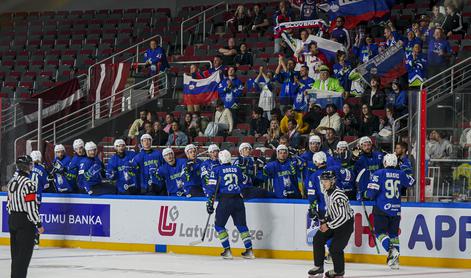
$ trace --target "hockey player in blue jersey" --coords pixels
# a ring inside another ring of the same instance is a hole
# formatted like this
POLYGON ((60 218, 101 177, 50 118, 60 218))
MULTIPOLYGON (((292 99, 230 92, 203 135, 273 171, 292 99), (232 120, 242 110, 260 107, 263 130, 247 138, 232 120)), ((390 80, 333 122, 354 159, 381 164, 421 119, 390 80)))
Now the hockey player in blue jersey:
POLYGON ((206 195, 203 189, 203 182, 201 178, 201 166, 202 162, 197 158, 197 149, 194 144, 190 144, 185 147, 185 153, 187 157, 187 160, 183 168, 182 173, 182 177, 184 188, 184 194, 188 197, 202 197, 206 195))
POLYGON ((114 194, 116 190, 103 182, 103 178, 105 171, 102 161, 98 158, 97 147, 95 143, 90 141, 85 144, 86 157, 82 159, 79 166, 78 177, 78 186, 81 193, 86 193, 90 195, 105 194, 114 194))
POLYGON ((48 189, 49 185, 48 176, 48 172, 45 167, 42 163, 42 156, 41 152, 36 150, 37 151, 32 151, 30 155, 32 159, 33 163, 33 168, 30 175, 30 180, 37 184, 37 198, 40 203, 42 199, 42 194, 45 189, 48 189))
POLYGON ((224 249, 221 255, 224 259, 233 259, 230 247, 229 234, 225 227, 229 217, 231 217, 238 231, 246 249, 241 255, 247 259, 254 259, 251 237, 246 222, 246 213, 243 199, 241 196, 241 184, 246 178, 239 167, 231 165, 231 155, 229 151, 223 150, 218 154, 221 165, 215 167, 211 173, 208 185, 208 191, 207 212, 211 215, 214 211, 214 202, 216 198, 219 201, 216 209, 215 224, 215 229, 224 249))
MULTIPOLYGON (((313 158, 314 154, 321 151, 321 142, 322 144, 321 138, 317 135, 313 135, 309 137, 309 149, 303 153, 300 157, 304 161, 305 165, 303 169, 303 174, 304 184, 307 185, 309 178, 318 168, 313 162, 313 158)), ((327 157, 327 166, 333 166, 339 163, 329 154, 325 153, 327 157)))
POLYGON ((151 76, 155 75, 160 72, 165 71, 169 66, 164 49, 160 46, 157 45, 157 41, 155 40, 151 40, 150 43, 150 48, 145 51, 144 54, 144 60, 147 66, 150 66, 150 74, 151 76))
POLYGON ((273 186, 276 199, 277 198, 300 199, 301 195, 298 186, 300 173, 302 172, 304 162, 300 159, 293 158, 289 158, 288 147, 280 144, 276 150, 276 160, 269 162, 264 167, 259 179, 266 180, 269 178, 273 178, 273 186))
POLYGON ((396 168, 398 160, 395 154, 385 154, 383 161, 384 169, 377 170, 372 175, 365 194, 365 198, 370 199, 374 201, 373 213, 374 217, 374 225, 377 238, 381 245, 388 254, 387 263, 393 269, 399 269, 399 230, 401 215, 401 198, 400 193, 402 188, 414 186, 415 180, 403 171, 396 168))
POLYGON ((208 148, 209 159, 207 159, 201 163, 201 177, 203 184, 204 189, 208 188, 207 187, 210 175, 211 172, 214 167, 220 165, 220 163, 218 159, 218 155, 220 150, 217 144, 211 144, 208 148))
POLYGON ((160 151, 152 149, 152 136, 148 134, 141 135, 140 141, 142 148, 140 152, 136 154, 133 160, 133 166, 137 168, 138 174, 138 191, 142 194, 153 195, 160 194, 163 188, 153 183, 152 176, 154 176, 159 166, 163 163, 163 159, 162 154, 160 151))
POLYGON ((173 150, 170 148, 165 148, 162 152, 165 161, 157 170, 155 178, 159 180, 155 182, 161 185, 164 182, 168 196, 184 196, 183 183, 182 176, 181 178, 183 168, 186 163, 186 159, 182 158, 176 159, 173 150))
POLYGON ((116 139, 114 143, 114 147, 117 152, 109 159, 106 170, 106 175, 107 179, 115 181, 116 188, 118 194, 133 195, 138 193, 137 188, 136 170, 133 164, 133 159, 135 155, 135 152, 126 150, 126 142, 122 139, 116 139))
POLYGON ((239 156, 234 160, 233 165, 237 166, 242 169, 243 174, 248 178, 241 184, 241 189, 242 195, 244 199, 263 198, 273 198, 276 196, 271 192, 269 192, 262 188, 255 186, 254 183, 256 179, 255 167, 255 163, 254 159, 251 155, 252 147, 248 142, 242 142, 239 147, 239 156))
POLYGON ((350 150, 348 148, 348 143, 345 141, 339 141, 337 144, 333 157, 336 162, 340 164, 341 167, 347 169, 352 170, 353 168, 352 154, 350 150))
POLYGON ((73 184, 75 184, 75 180, 71 180, 67 174, 67 168, 71 161, 70 157, 66 155, 65 147, 61 144, 54 146, 55 157, 52 162, 53 167, 51 171, 51 174, 54 182, 55 188, 58 193, 71 193, 75 191, 73 184))
POLYGON ((71 161, 67 168, 66 175, 68 179, 72 182, 71 186, 78 189, 77 178, 78 180, 78 169, 82 159, 86 157, 86 155, 84 147, 84 141, 81 139, 76 139, 73 143, 73 148, 75 153, 71 160, 71 161))
POLYGON ((370 138, 366 136, 360 138, 359 144, 361 151, 357 161, 355 163, 353 171, 356 178, 355 182, 357 186, 357 199, 361 199, 361 197, 366 190, 370 177, 371 173, 383 167, 382 159, 383 161, 383 153, 373 150, 372 142, 370 138))
POLYGON ((407 154, 408 146, 408 144, 404 142, 397 142, 395 146, 395 153, 398 159, 398 167, 407 174, 410 175, 413 173, 412 165, 410 160, 407 154))

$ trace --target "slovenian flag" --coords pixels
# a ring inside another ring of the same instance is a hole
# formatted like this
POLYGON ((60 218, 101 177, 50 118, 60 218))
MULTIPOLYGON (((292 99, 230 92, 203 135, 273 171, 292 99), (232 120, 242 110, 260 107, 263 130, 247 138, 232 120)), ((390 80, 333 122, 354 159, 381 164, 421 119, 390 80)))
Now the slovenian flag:
POLYGON ((316 89, 312 89, 308 91, 309 101, 317 104, 324 108, 329 104, 335 104, 338 109, 342 107, 343 107, 344 102, 343 101, 343 94, 340 92, 326 91, 316 89))
POLYGON ((389 13, 391 8, 395 1, 389 0, 328 0, 329 10, 329 19, 335 23, 334 19, 340 16, 345 16, 345 28, 352 29, 356 27, 360 22, 367 21, 371 20, 375 18, 381 18, 385 16, 389 13))
POLYGON ((183 100, 184 105, 199 105, 208 104, 213 101, 218 99, 218 86, 221 80, 219 71, 217 71, 207 78, 203 79, 194 79, 190 76, 184 73, 184 77, 183 100))

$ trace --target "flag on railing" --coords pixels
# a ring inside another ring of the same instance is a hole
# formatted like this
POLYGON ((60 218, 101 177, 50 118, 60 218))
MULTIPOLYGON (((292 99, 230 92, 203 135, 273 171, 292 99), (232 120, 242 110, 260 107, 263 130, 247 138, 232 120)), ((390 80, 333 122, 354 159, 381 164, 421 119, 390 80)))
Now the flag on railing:
POLYGON ((319 105, 323 108, 328 104, 335 104, 337 108, 339 108, 343 107, 343 100, 344 100, 341 92, 327 91, 315 89, 311 89, 307 91, 309 100, 309 102, 313 102, 319 105))
MULTIPOLYGON (((74 77, 74 79, 59 84, 43 92, 32 95, 33 99, 43 98, 43 104, 42 115, 43 119, 58 113, 58 117, 62 115, 66 115, 78 110, 81 106, 85 92, 82 92, 78 79, 74 77)), ((37 121, 38 115, 37 111, 38 105, 34 102, 29 102, 27 103, 22 103, 25 121, 27 124, 37 121)))
POLYGON ((118 112, 121 108, 122 94, 119 94, 124 88, 130 73, 131 67, 131 63, 104 64, 104 63, 94 67, 91 74, 91 80, 89 96, 89 100, 96 103, 95 110, 96 118, 104 117, 110 115, 111 113, 118 112), (112 108, 116 106, 116 110, 112 108), (104 107, 105 102, 107 107, 104 107))
POLYGON ((362 64, 355 69, 369 84, 372 75, 376 75, 380 77, 382 86, 386 85, 390 83, 395 79, 398 78, 407 72, 404 61, 405 57, 405 53, 403 48, 397 45, 390 47, 370 60, 366 63, 362 64))
POLYGON ((350 29, 355 28, 359 23, 363 21, 367 21, 371 20, 375 18, 381 18, 388 14, 391 8, 395 1, 391 0, 328 0, 329 9, 328 13, 329 15, 329 19, 335 23, 334 19, 339 16, 345 16, 345 28, 350 29))
POLYGON ((220 73, 217 71, 207 78, 203 79, 193 79, 190 75, 184 74, 183 104, 187 105, 201 105, 210 103, 218 98, 218 86, 220 82, 220 73))

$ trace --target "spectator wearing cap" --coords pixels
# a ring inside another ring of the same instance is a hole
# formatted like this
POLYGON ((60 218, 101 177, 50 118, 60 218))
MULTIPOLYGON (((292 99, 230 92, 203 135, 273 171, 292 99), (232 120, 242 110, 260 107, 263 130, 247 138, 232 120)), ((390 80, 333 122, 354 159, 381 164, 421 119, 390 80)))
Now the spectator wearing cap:
POLYGON ((343 115, 341 119, 341 125, 342 129, 341 134, 343 136, 357 136, 358 132, 358 120, 354 113, 350 104, 346 102, 343 106, 343 115))
POLYGON ((337 147, 337 145, 339 141, 339 139, 336 132, 333 128, 328 128, 327 130, 326 128, 325 139, 326 140, 323 140, 321 147, 323 150, 323 151, 328 153, 331 155, 333 155, 334 154, 337 147))
POLYGON ((286 64, 282 56, 280 56, 278 60, 278 65, 275 71, 274 79, 282 84, 280 95, 280 103, 283 105, 287 105, 292 104, 295 97, 298 86, 294 81, 294 78, 297 73, 295 71, 295 63, 293 59, 289 59, 286 64))
POLYGON ((385 106, 386 96, 383 90, 381 90, 381 82, 379 77, 377 76, 373 76, 370 81, 370 86, 363 95, 361 99, 363 104, 367 104, 371 109, 376 110, 380 110, 384 109, 385 106))
POLYGON ((358 136, 370 136, 378 132, 379 130, 379 121, 378 117, 374 115, 371 111, 371 109, 367 104, 363 104, 362 107, 358 130, 358 136))
POLYGON ((351 41, 349 32, 344 26, 345 22, 345 18, 342 16, 340 16, 336 18, 336 27, 332 30, 331 35, 331 39, 333 38, 334 39, 338 42, 342 44, 348 49, 349 49, 351 45, 351 41))
POLYGON ((378 46, 374 41, 373 37, 369 34, 367 34, 363 43, 361 39, 360 40, 360 35, 357 35, 355 39, 355 43, 352 49, 353 54, 356 56, 360 64, 368 62, 371 59, 377 55, 378 55, 379 51, 378 46))
POLYGON ((337 78, 330 77, 330 70, 328 66, 324 65, 323 65, 319 67, 320 75, 319 79, 316 80, 312 86, 312 89, 314 89, 322 91, 328 91, 339 92, 344 93, 344 89, 337 78))
MULTIPOLYGON (((285 22, 289 22, 292 21, 292 16, 290 10, 288 9, 286 1, 285 2, 284 0, 279 2, 279 9, 273 14, 273 18, 274 28, 281 23, 285 22)), ((280 52, 280 48, 281 34, 274 29, 274 52, 276 53, 280 52)))
POLYGON ((443 29, 439 28, 435 28, 433 36, 429 41, 428 48, 428 54, 427 58, 428 64, 428 77, 430 78, 440 73, 448 67, 449 63, 449 59, 451 48, 449 42, 444 38, 443 33, 443 29))
POLYGON ((241 65, 248 65, 252 66, 253 64, 253 57, 252 53, 248 51, 247 44, 245 43, 241 43, 238 54, 235 57, 235 64, 237 67, 241 65))
POLYGON ((234 124, 237 124, 237 112, 239 109, 239 102, 242 95, 243 90, 244 86, 242 82, 235 74, 235 67, 228 67, 228 74, 227 78, 223 79, 219 85, 218 89, 219 97, 224 103, 224 107, 231 110, 234 124))
POLYGON ((263 35, 267 29, 270 24, 269 20, 267 18, 265 13, 261 8, 260 4, 255 4, 252 11, 251 16, 252 21, 251 24, 251 31, 253 32, 257 32, 261 35, 263 35))
POLYGON ((426 76, 427 60, 425 55, 422 51, 421 44, 415 44, 412 51, 411 55, 406 58, 406 66, 408 73, 408 80, 410 88, 414 87, 416 88, 421 86, 425 80, 426 76))
POLYGON ((319 124, 323 116, 322 113, 322 109, 320 105, 315 103, 312 99, 309 103, 309 110, 303 117, 303 121, 309 125, 309 129, 312 130, 316 128, 319 124))
POLYGON ((405 51, 406 56, 406 60, 409 56, 411 56, 413 51, 413 47, 417 44, 419 44, 422 48, 422 41, 418 36, 417 38, 416 34, 413 29, 409 28, 406 32, 407 36, 406 38, 403 46, 405 51))
POLYGON ((309 130, 309 126, 305 123, 303 121, 303 114, 299 112, 294 111, 292 107, 287 105, 284 109, 285 115, 282 119, 280 123, 280 129, 283 135, 284 134, 288 134, 289 131, 288 126, 288 121, 293 119, 296 120, 297 126, 297 130, 300 134, 304 134, 308 132, 309 130))
POLYGON ((218 49, 218 53, 221 55, 223 64, 228 66, 232 66, 236 64, 235 63, 234 59, 237 55, 237 51, 236 47, 235 40, 234 38, 229 38, 226 47, 220 48, 218 49))
POLYGON ((269 130, 270 124, 269 120, 264 117, 263 116, 263 109, 259 107, 256 107, 252 112, 252 118, 250 122, 250 130, 249 134, 256 137, 257 138, 266 135, 268 128, 269 130))
POLYGON ((308 46, 309 51, 306 55, 299 57, 301 58, 300 63, 304 63, 309 69, 309 77, 310 77, 316 80, 318 79, 317 73, 319 70, 320 65, 324 65, 328 67, 330 66, 329 62, 327 58, 323 53, 319 51, 317 44, 317 42, 313 41, 311 42, 310 42, 308 46))
POLYGON ((288 143, 290 148, 298 149, 301 143, 301 136, 299 132, 297 130, 298 123, 297 122, 295 119, 289 119, 287 125, 288 131, 286 135, 288 136, 288 143))
POLYGON ((440 12, 440 6, 438 5, 434 5, 432 9, 432 16, 430 21, 429 28, 432 29, 436 27, 439 27, 443 25, 445 19, 445 15, 440 12))
POLYGON ((351 72, 353 68, 352 64, 348 61, 346 60, 347 54, 343 51, 339 50, 336 55, 337 59, 337 64, 336 62, 333 66, 333 77, 339 80, 341 86, 348 92, 350 91, 351 85, 351 81, 349 77, 351 72))
POLYGON ((460 13, 456 11, 456 8, 453 3, 448 3, 445 8, 446 12, 446 16, 444 20, 443 26, 444 32, 445 33, 447 37, 449 37, 453 34, 464 34, 463 21, 462 17, 460 13))
POLYGON ((186 146, 189 142, 188 137, 184 132, 180 131, 180 127, 179 122, 175 121, 172 124, 172 129, 173 133, 169 135, 167 142, 167 146, 186 146))
POLYGON ((251 22, 252 21, 250 16, 248 12, 243 5, 238 5, 232 18, 228 20, 227 24, 232 34, 234 34, 242 32, 246 32, 249 30, 251 22))
POLYGON ((154 122, 153 127, 154 132, 153 135, 153 142, 158 146, 162 146, 166 145, 168 139, 168 135, 163 129, 162 125, 159 121, 155 121, 157 122, 154 122))
POLYGON ((387 98, 386 105, 391 105, 394 109, 398 116, 401 116, 407 113, 408 97, 407 92, 403 89, 398 80, 394 80, 392 83, 391 87, 391 91, 387 94, 387 98))
POLYGON ((337 112, 337 108, 335 104, 329 104, 327 105, 326 106, 326 114, 322 119, 319 125, 316 129, 319 133, 325 134, 326 130, 330 128, 334 129, 337 134, 340 130, 341 126, 341 119, 338 113, 337 112))

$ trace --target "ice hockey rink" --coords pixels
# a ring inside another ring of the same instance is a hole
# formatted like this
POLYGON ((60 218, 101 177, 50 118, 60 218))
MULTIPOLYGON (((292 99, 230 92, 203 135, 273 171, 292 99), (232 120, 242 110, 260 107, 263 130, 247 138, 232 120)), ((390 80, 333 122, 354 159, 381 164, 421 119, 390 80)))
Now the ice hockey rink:
MULTIPOLYGON (((266 259, 246 260, 238 258, 228 262, 217 257, 171 254, 145 253, 78 249, 51 248, 43 248, 35 250, 29 269, 28 277, 35 278, 53 278, 57 277, 74 278, 79 277, 118 278, 171 277, 175 278, 186 277, 235 277, 244 278, 281 277, 285 278, 298 277, 308 277, 307 272, 312 263, 308 261, 292 260, 280 260, 266 259)), ((394 271, 389 269, 385 265, 347 264, 345 277, 355 278, 366 277, 414 277, 418 278, 423 277, 471 277, 471 270, 457 269, 406 267, 394 271)), ((0 266, 1 278, 9 275, 10 262, 9 246, 0 246, 0 266)), ((332 265, 326 265, 327 270, 332 265)))

